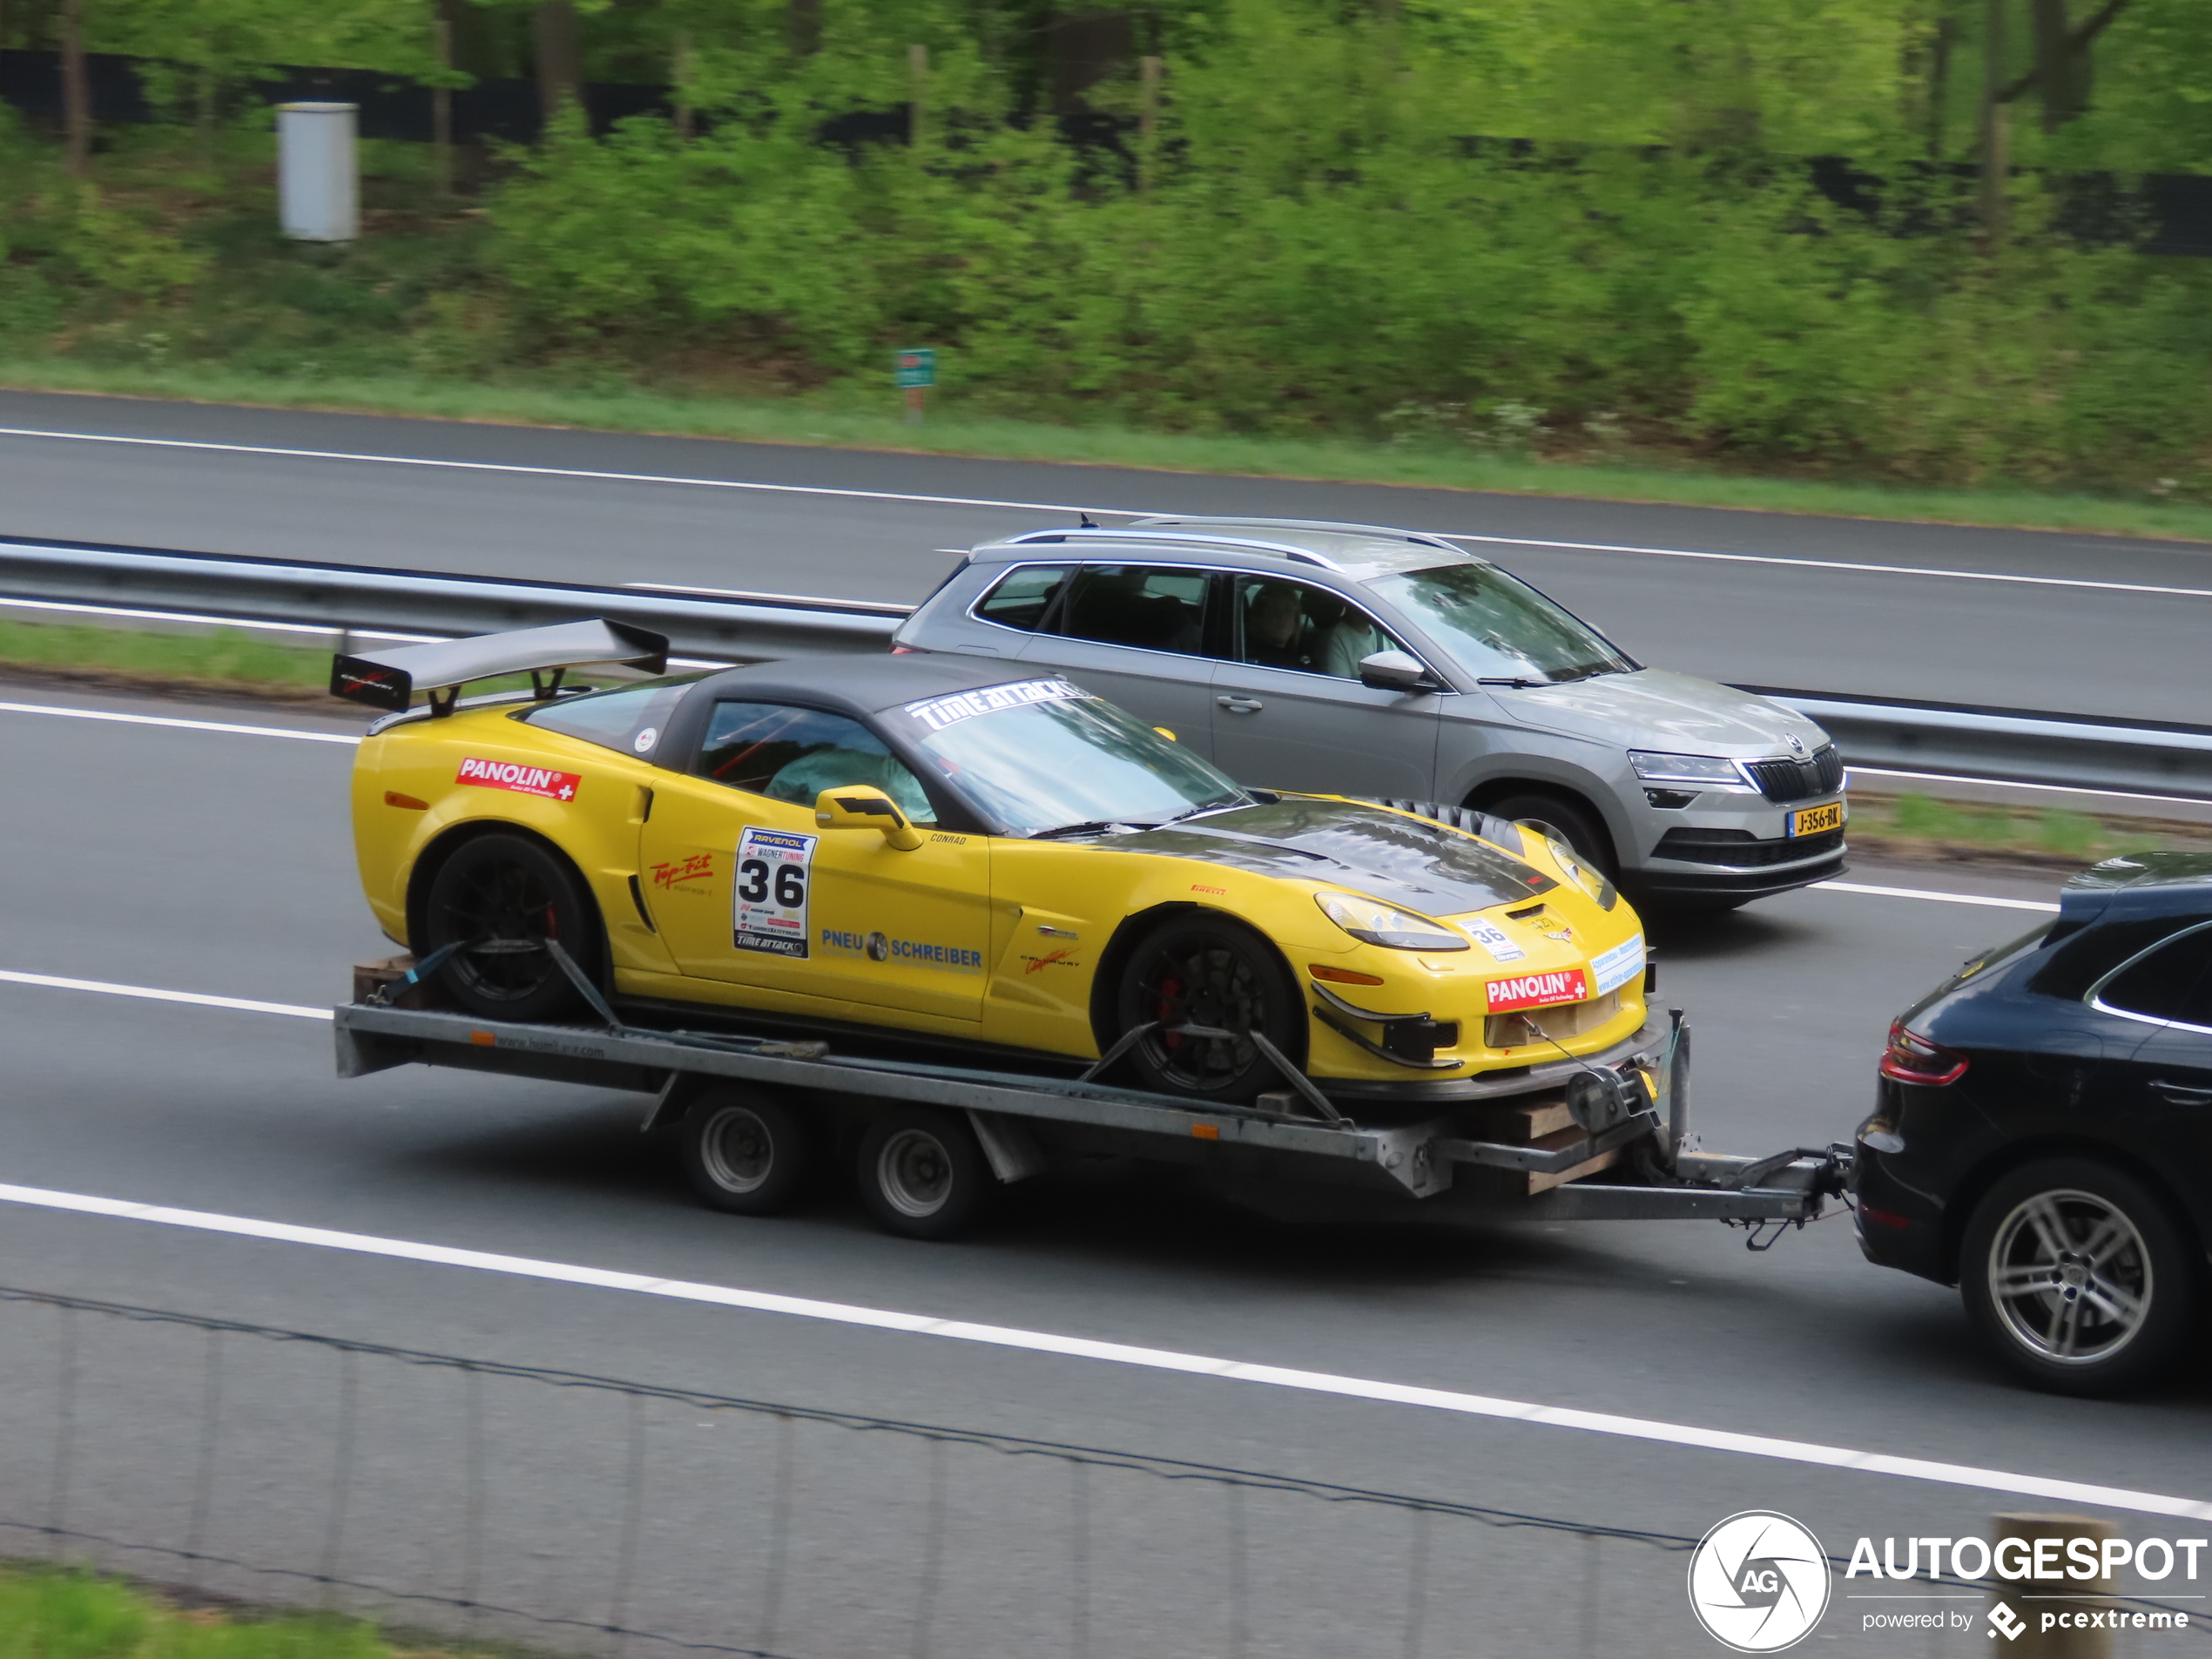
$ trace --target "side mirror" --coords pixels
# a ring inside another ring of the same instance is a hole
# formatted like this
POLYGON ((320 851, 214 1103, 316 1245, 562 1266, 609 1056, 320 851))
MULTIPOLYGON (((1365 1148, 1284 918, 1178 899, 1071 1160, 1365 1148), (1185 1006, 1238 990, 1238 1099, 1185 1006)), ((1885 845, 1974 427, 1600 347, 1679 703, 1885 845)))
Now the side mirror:
POLYGON ((879 829, 887 845, 902 851, 916 850, 925 843, 889 795, 874 786, 855 786, 824 790, 818 794, 815 808, 816 823, 825 830, 879 829))
POLYGON ((1395 649, 1385 649, 1363 658, 1359 665, 1360 684, 1371 689, 1403 691, 1423 689, 1431 684, 1425 666, 1407 653, 1395 649))

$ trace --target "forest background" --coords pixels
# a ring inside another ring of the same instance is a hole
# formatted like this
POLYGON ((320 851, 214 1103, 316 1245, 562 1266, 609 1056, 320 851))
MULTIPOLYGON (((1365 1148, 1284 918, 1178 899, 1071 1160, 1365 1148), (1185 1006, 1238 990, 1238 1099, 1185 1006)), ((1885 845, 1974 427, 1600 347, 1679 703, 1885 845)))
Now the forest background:
POLYGON ((1110 10, 995 0, 0 0, 9 78, 58 77, 57 118, 0 109, 0 379, 7 364, 200 369, 282 384, 388 380, 783 400, 819 410, 883 401, 894 348, 938 347, 945 407, 978 415, 1151 433, 1255 435, 1927 484, 2024 485, 2173 502, 2212 502, 2212 260, 2148 253, 2142 176, 2212 172, 2212 4, 2204 0, 1176 0, 1110 10), (364 236, 342 248, 287 243, 276 233, 268 83, 290 64, 354 69, 442 90, 523 77, 549 118, 532 142, 367 142, 364 236), (83 53, 126 54, 156 119, 105 122, 84 91, 83 53), (659 108, 609 123, 606 88, 665 84, 659 108))

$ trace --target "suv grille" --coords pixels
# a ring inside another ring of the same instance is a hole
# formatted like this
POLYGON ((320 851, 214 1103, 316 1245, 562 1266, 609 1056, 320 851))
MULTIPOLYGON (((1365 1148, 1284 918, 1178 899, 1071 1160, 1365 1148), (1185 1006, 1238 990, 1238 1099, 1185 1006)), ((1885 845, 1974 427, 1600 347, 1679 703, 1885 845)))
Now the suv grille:
POLYGON ((1668 831, 1655 850, 1655 856, 1735 867, 1757 867, 1802 861, 1838 853, 1844 847, 1844 832, 1839 829, 1803 837, 1760 840, 1740 830, 1703 830, 1679 828, 1668 831))
POLYGON ((1767 799, 1778 803, 1803 799, 1836 791, 1843 782, 1844 766, 1838 751, 1831 743, 1804 761, 1784 759, 1744 762, 1747 772, 1767 799))

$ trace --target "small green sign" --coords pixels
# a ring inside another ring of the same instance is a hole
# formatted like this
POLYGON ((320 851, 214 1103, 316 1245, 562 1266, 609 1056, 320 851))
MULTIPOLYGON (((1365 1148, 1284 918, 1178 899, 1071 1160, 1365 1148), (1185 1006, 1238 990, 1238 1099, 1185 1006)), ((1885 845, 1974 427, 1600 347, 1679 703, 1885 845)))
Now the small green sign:
POLYGON ((895 384, 901 388, 919 388, 934 387, 936 377, 936 354, 934 348, 916 348, 900 351, 895 359, 895 384))

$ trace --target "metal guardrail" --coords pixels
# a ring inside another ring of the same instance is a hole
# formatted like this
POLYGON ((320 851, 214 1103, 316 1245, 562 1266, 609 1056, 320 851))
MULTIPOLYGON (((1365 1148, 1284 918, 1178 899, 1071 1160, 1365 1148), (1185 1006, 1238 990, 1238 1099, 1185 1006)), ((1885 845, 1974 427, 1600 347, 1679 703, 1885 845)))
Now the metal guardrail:
MULTIPOLYGON (((744 663, 798 653, 881 652, 910 606, 656 587, 607 587, 403 570, 315 564, 126 547, 0 540, 0 597, 361 631, 453 635, 548 624, 597 616, 637 624, 668 635, 677 656, 744 663)), ((2005 708, 1961 707, 1762 686, 1742 687, 1804 711, 1833 734, 1851 766, 2212 800, 2212 727, 2134 725, 2121 721, 2005 708)))
POLYGON ((1802 711, 1830 732, 1851 766, 2212 800, 2212 727, 2141 726, 2117 720, 2001 708, 1884 702, 1867 698, 1748 685, 1743 687, 1802 711))
POLYGON ((707 596, 660 589, 585 586, 516 578, 486 578, 431 571, 330 565, 111 546, 0 541, 0 595, 18 598, 218 615, 227 618, 310 624, 336 629, 466 635, 600 617, 637 624, 669 636, 676 655, 750 662, 801 653, 882 651, 909 606, 768 596, 707 596))

